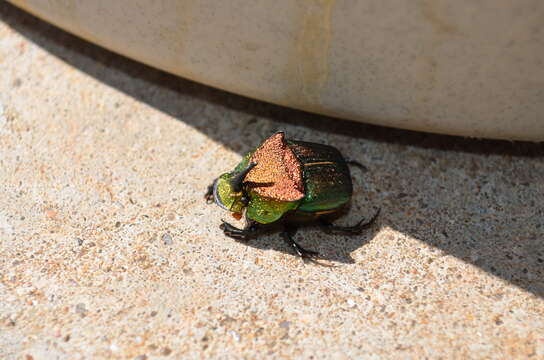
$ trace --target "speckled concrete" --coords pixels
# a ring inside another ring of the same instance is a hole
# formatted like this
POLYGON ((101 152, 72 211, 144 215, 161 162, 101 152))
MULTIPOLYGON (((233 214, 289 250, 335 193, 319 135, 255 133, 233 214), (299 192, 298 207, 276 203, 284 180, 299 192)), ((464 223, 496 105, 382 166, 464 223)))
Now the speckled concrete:
POLYGON ((0 359, 165 358, 544 358, 544 149, 542 145, 468 140, 352 124, 252 101, 180 79, 125 59, 70 36, 2 2, 0 16, 0 359), (326 236, 312 228, 301 230, 297 237, 307 248, 320 250, 328 267, 304 263, 292 255, 276 233, 246 245, 224 237, 218 227, 221 218, 230 219, 222 210, 201 200, 207 184, 217 175, 237 163, 243 153, 280 128, 291 137, 335 145, 348 156, 366 163, 371 173, 355 173, 356 193, 351 212, 341 221, 352 222, 381 206, 383 212, 376 225, 360 237, 326 236))

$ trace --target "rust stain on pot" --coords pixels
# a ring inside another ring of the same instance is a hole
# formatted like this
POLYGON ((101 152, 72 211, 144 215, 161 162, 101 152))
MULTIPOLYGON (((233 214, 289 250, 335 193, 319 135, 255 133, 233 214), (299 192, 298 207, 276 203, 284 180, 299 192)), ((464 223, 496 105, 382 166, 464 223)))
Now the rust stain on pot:
POLYGON ((168 58, 167 53, 163 56, 165 64, 165 69, 172 73, 180 75, 185 74, 185 76, 194 76, 192 69, 189 50, 188 52, 185 45, 190 41, 191 35, 191 30, 195 16, 195 7, 198 6, 198 2, 191 0, 169 1, 163 1, 161 7, 166 8, 173 5, 173 15, 169 22, 160 25, 158 33, 161 41, 168 43, 168 47, 173 48, 174 57, 168 58))
POLYGON ((304 102, 314 104, 319 103, 320 94, 327 81, 328 75, 328 63, 331 34, 331 15, 335 0, 314 0, 305 3, 305 7, 301 22, 302 26, 297 37, 297 45, 296 52, 297 60, 296 65, 297 67, 296 72, 300 82, 300 88, 304 102))
POLYGON ((430 84, 430 90, 433 90, 437 80, 437 73, 439 61, 436 58, 436 50, 452 36, 457 35, 460 33, 459 29, 454 25, 443 15, 446 11, 439 11, 437 0, 422 0, 421 5, 421 10, 424 17, 430 24, 433 28, 434 32, 434 37, 426 48, 426 52, 423 58, 425 64, 423 78, 427 78, 427 83, 430 84))
POLYGON ((438 0, 421 0, 420 7, 423 17, 431 26, 433 35, 429 40, 425 42, 421 56, 420 65, 421 70, 419 74, 420 84, 420 92, 418 96, 420 98, 412 113, 412 117, 422 119, 425 107, 429 106, 428 104, 432 102, 436 95, 435 89, 439 81, 439 77, 441 69, 440 65, 439 48, 454 36, 462 34, 459 28, 448 19, 447 12, 440 4, 438 0))
POLYGON ((422 0, 422 4, 421 8, 425 18, 433 27, 438 33, 454 34, 459 32, 456 26, 450 23, 445 17, 441 15, 437 9, 437 4, 435 0, 422 0))

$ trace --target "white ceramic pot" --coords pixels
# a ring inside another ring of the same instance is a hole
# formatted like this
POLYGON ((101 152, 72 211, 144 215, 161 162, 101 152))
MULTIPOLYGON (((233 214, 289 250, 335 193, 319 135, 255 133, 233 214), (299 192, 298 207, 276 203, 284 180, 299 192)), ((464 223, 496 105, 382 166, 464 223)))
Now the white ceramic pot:
POLYGON ((10 0, 15 4, 46 20, 99 45, 169 72, 235 93, 287 106, 349 119, 402 128, 468 136, 511 139, 544 140, 544 0, 418 0, 277 0, 273 1, 237 0, 10 0))

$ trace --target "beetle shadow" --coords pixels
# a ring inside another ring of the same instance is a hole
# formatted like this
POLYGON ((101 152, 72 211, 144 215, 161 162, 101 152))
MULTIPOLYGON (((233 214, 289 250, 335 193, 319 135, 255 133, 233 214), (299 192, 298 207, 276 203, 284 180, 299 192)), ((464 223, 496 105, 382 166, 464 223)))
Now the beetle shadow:
MULTIPOLYGON (((285 127, 311 141, 326 133, 329 144, 338 144, 341 151, 362 160, 369 166, 376 195, 374 202, 382 211, 377 224, 359 237, 336 237, 331 241, 313 230, 301 231, 296 238, 306 248, 321 251, 329 260, 350 263, 349 254, 374 237, 381 225, 436 247, 444 255, 451 255, 540 297, 544 297, 544 191, 542 187, 544 176, 544 144, 466 139, 451 136, 427 134, 350 122, 281 107, 253 100, 202 85, 162 72, 112 53, 58 29, 8 4, 0 4, 0 20, 34 43, 88 75, 193 127, 214 140, 241 154, 254 147, 257 143, 248 143, 248 139, 257 139, 256 132, 263 137, 285 127), (232 125, 217 131, 218 117, 187 116, 210 103, 222 108, 231 116, 222 120, 232 125)), ((258 248, 272 248, 292 254, 278 236, 266 236, 248 244, 258 248)))
MULTIPOLYGON (((318 226, 310 225, 304 225, 300 227, 297 233, 293 238, 296 242, 306 250, 319 252, 315 259, 318 264, 327 265, 333 263, 354 264, 355 261, 350 253, 362 247, 376 235, 379 229, 379 223, 374 224, 376 225, 357 235, 349 236, 329 235, 319 230, 318 226), (322 260, 328 262, 323 264, 322 260)), ((294 250, 279 236, 280 229, 264 231, 263 236, 245 241, 239 240, 234 240, 240 243, 261 250, 268 250, 281 252, 287 255, 298 257, 294 250)))
MULTIPOLYGON (((321 261, 336 263, 353 264, 355 261, 351 254, 376 236, 380 228, 380 215, 376 219, 358 234, 350 235, 326 234, 315 221, 305 222, 293 222, 297 229, 296 233, 292 237, 304 250, 317 251, 318 255, 315 258, 318 264, 329 265, 321 261)), ((281 233, 284 229, 282 223, 274 223, 264 227, 257 237, 247 240, 233 239, 236 241, 243 244, 257 249, 278 251, 293 256, 297 256, 294 249, 282 238, 281 233)), ((334 225, 346 226, 350 226, 355 224, 362 219, 364 223, 377 213, 375 208, 371 214, 368 209, 364 210, 355 202, 345 208, 335 216, 330 218, 334 225)))

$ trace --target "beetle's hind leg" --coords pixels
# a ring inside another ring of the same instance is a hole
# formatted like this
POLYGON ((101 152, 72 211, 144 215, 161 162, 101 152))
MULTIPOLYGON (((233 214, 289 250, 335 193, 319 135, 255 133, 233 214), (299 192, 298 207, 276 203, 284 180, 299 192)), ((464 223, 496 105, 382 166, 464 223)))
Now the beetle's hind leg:
POLYGON ((259 233, 260 228, 258 223, 254 221, 248 220, 246 226, 242 229, 237 228, 229 223, 222 221, 220 228, 226 236, 239 240, 247 241, 253 236, 259 233))
POLYGON ((359 162, 354 160, 349 159, 345 159, 346 164, 358 167, 360 169, 364 172, 367 172, 368 170, 368 168, 366 166, 359 162))
POLYGON ((297 230, 296 226, 285 224, 284 227, 284 231, 279 234, 289 246, 291 248, 295 251, 298 256, 304 259, 311 259, 316 258, 319 254, 315 251, 307 250, 300 246, 293 238, 297 230))
POLYGON ((370 227, 374 223, 380 212, 379 208, 374 215, 367 222, 363 217, 357 224, 353 226, 338 226, 333 224, 326 219, 322 218, 318 220, 320 227, 325 233, 330 234, 336 234, 355 235, 359 234, 364 230, 370 227))

